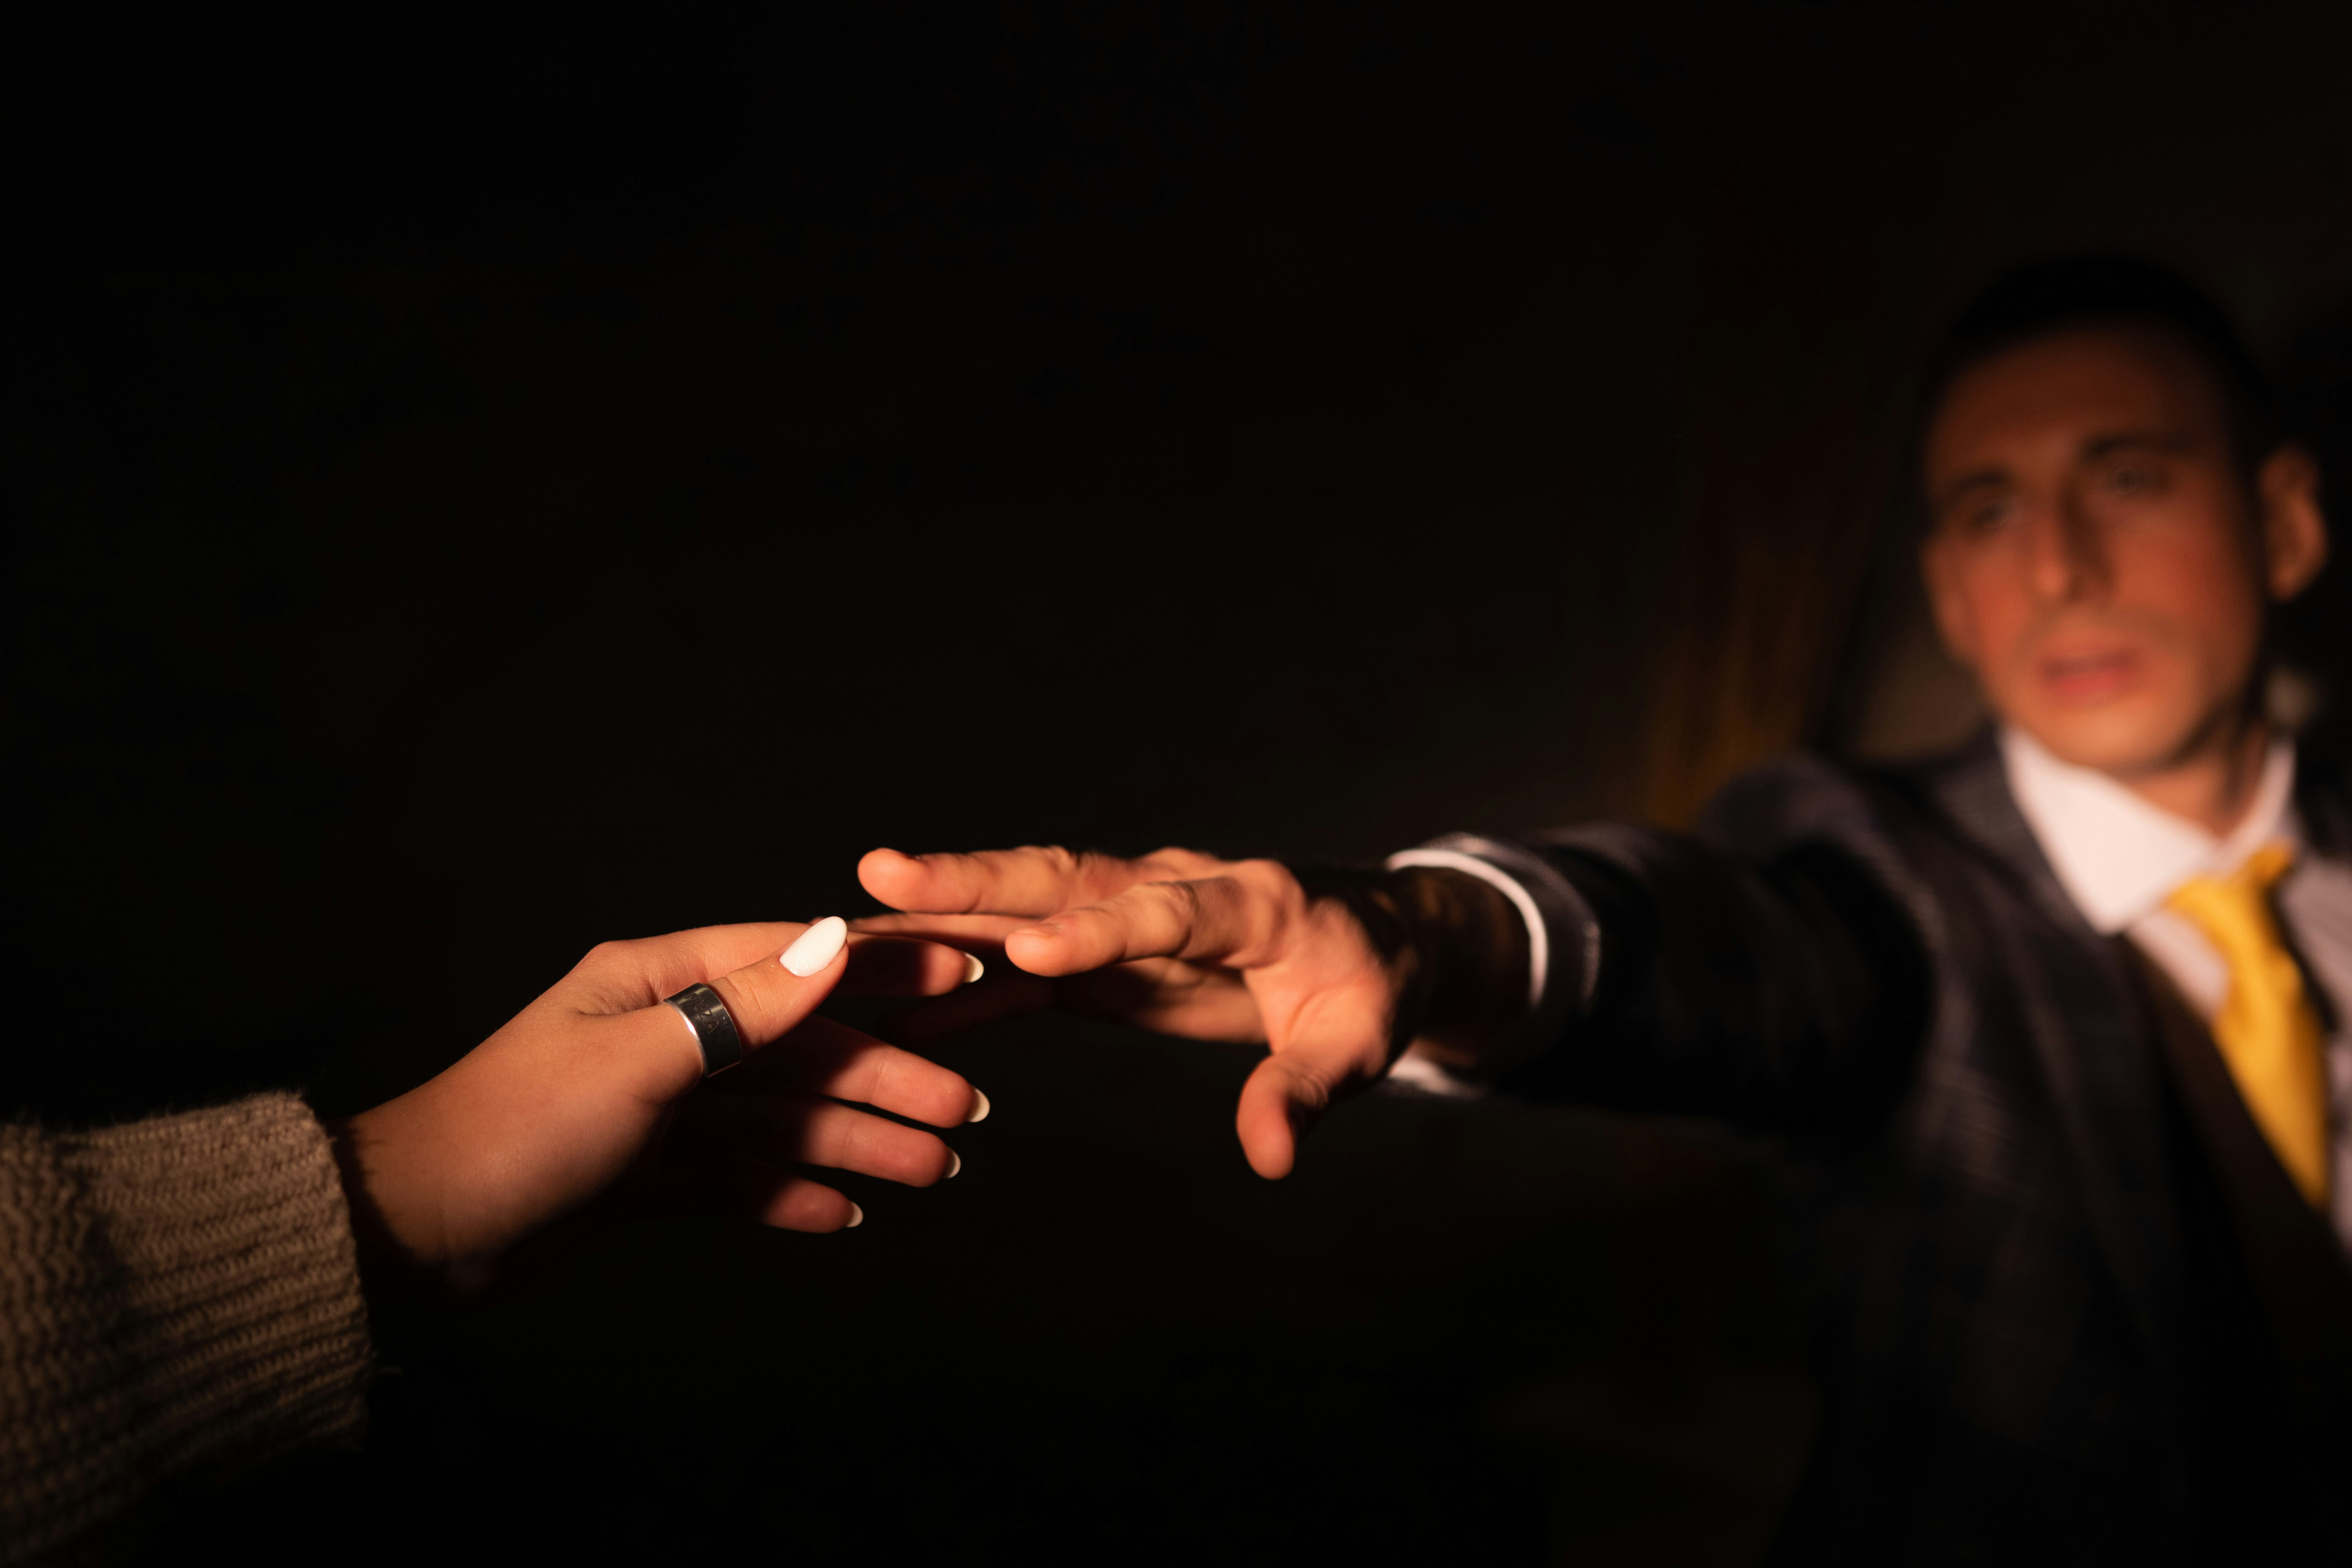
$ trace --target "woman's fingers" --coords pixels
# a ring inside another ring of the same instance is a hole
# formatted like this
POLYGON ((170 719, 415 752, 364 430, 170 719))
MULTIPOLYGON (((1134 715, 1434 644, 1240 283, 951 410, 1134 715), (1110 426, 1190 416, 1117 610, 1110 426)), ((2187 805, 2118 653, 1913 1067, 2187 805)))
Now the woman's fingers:
POLYGON ((837 987, 842 994, 914 997, 943 995, 979 979, 987 967, 982 959, 957 948, 931 941, 881 934, 865 934, 853 927, 846 948, 845 972, 837 987))
POLYGON ((827 1233, 856 1226, 865 1218, 860 1207, 835 1188, 747 1156, 716 1154, 685 1163, 668 1183, 666 1200, 680 1209, 793 1231, 827 1233))
MULTIPOLYGON (((622 1048, 636 1093, 659 1104, 683 1094, 705 1075, 702 1047, 693 1026, 661 1000, 699 982, 709 984, 724 1004, 747 1058, 799 1026, 834 989, 869 995, 936 996, 966 986, 985 969, 982 961, 953 948, 913 938, 885 934, 852 934, 838 916, 814 922, 706 928, 656 939, 604 944, 575 970, 572 984, 549 994, 554 1005, 594 1017, 614 1000, 634 1003, 618 1017, 592 1024, 622 1048), (708 967, 718 957, 740 958, 754 936, 772 943, 728 972, 708 967)), ((950 1073, 929 1100, 971 1091, 950 1073)))
MULTIPOLYGON (((743 926, 709 926, 618 942, 600 942, 554 990, 581 1013, 635 1013, 689 986, 780 953, 810 928, 796 920, 773 920, 743 926)), ((849 937, 849 964, 839 986, 851 996, 938 996, 973 981, 986 965, 954 948, 921 940, 919 933, 879 931, 849 937)))
POLYGON ((960 1171, 961 1160, 938 1134, 806 1094, 770 1089, 696 1097, 682 1108, 672 1134, 682 1155, 688 1152, 731 1154, 782 1165, 803 1165, 839 1169, 912 1186, 930 1186, 960 1171))
MULTIPOLYGON (((730 973, 711 975, 707 982, 724 1004, 744 1054, 754 1053, 803 1022, 841 980, 845 970, 846 923, 838 917, 829 917, 803 929, 783 946, 730 973)), ((606 1037, 625 1044, 624 1059, 634 1064, 635 1092, 659 1105, 685 1093, 705 1076, 703 1047, 695 1028, 677 1009, 658 1001, 612 1019, 591 1019, 591 1026, 610 1032, 606 1037)), ((679 990, 696 982, 690 979, 678 982, 679 990)))
MULTIPOLYGON (((989 1102, 964 1077, 921 1057, 871 1037, 837 1020, 812 1016, 782 1042, 747 1061, 740 1070, 715 1082, 714 1088, 726 1091, 793 1089, 865 1104, 934 1126, 955 1126, 983 1118, 989 1102)), ((969 995, 985 994, 986 987, 931 1005, 949 1005, 969 995)))
MULTIPOLYGON (((648 1006, 698 982, 709 982, 778 954, 812 928, 808 923, 778 921, 697 928, 656 937, 604 942, 590 952, 559 988, 580 1012, 625 1014, 648 1006)), ((923 941, 918 932, 851 933, 845 972, 838 984, 845 994, 932 995, 944 994, 975 978, 975 964, 956 948, 923 941)))
POLYGON ((551 994, 561 995, 578 1011, 593 1014, 626 1014, 649 1006, 697 982, 704 982, 778 952, 809 929, 804 922, 777 921, 695 928, 655 937, 605 942, 593 949, 551 994))
POLYGON ((828 917, 812 924, 781 950, 708 981, 726 1005, 746 1053, 757 1050, 798 1026, 834 988, 845 973, 846 922, 838 917, 828 917))

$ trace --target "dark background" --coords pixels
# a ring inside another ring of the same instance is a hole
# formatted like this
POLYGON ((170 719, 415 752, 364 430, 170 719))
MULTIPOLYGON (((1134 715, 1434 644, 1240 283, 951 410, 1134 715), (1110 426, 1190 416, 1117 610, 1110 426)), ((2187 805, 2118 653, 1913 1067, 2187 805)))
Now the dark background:
MULTIPOLYGON (((2004 265, 2089 247, 2154 255, 2214 288, 2284 378, 2298 427, 2336 459, 2352 421, 2352 122, 2339 101, 2352 28, 2326 8, 2122 6, 986 6, 793 12, 689 40, 580 19, 522 35, 261 29, 47 37, 15 52, 12 489, 5 780, 16 1029, 0 1081, 9 1110, 90 1121, 298 1082, 330 1113, 399 1092, 464 1052, 603 938, 722 921, 859 912, 858 853, 1043 841, 1365 861, 1437 832, 1640 811, 1679 820, 1731 770, 1790 743, 1885 755, 1960 733, 1969 699, 1921 636, 1901 540, 1901 457, 1914 365, 1942 317, 2004 265)), ((1247 1054, 1051 1021, 1000 1026, 941 1053, 995 1100, 953 1186, 918 1194, 851 1183, 868 1225, 830 1238, 677 1224, 625 1230, 538 1296, 458 1318, 390 1318, 371 1447, 164 1500, 146 1538, 375 1556, 729 1547, 769 1557, 1029 1556, 1057 1547, 1151 1560, 1747 1561, 1769 1527, 1811 1418, 1773 1243, 1771 1151, 1702 1127, 1391 1097, 1332 1120, 1291 1182, 1251 1178, 1229 1130, 1247 1054)), ((2322 689, 2340 684, 2341 571, 2289 628, 2322 689)))

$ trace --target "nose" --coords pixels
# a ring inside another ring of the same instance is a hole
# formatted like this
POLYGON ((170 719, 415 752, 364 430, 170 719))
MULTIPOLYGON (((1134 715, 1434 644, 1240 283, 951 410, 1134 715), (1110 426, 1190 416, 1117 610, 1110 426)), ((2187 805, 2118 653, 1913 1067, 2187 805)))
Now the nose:
POLYGON ((2067 603, 2099 598, 2111 587, 2112 571, 2105 539, 2096 521, 2074 496, 2065 496, 2029 521, 2030 572, 2036 595, 2050 602, 2067 603))

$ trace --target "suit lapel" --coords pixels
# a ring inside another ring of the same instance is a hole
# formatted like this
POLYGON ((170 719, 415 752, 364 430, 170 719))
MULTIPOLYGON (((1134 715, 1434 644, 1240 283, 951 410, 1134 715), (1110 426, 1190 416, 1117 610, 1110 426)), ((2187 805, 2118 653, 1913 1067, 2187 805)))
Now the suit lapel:
POLYGON ((2082 932, 2090 942, 2099 941, 2066 892, 2013 798, 1993 731, 1988 729, 1964 750, 1936 766, 1929 774, 1929 791, 1964 837, 1991 856, 2012 884, 2037 909, 2063 927, 2082 932))
POLYGON ((2314 755, 2309 747, 2298 751, 2294 801, 2307 847, 2315 853, 2333 858, 2352 858, 2352 802, 2347 802, 2346 776, 2340 768, 2314 755))
POLYGON ((2168 1382, 2183 1331, 2180 1241, 2165 1160, 2162 1099, 2144 995, 2117 949, 2092 929, 2071 901, 2013 799, 1990 731, 1970 748, 1928 773, 1927 794, 2028 918, 2005 920, 1989 910, 1987 980, 1998 987, 2004 979, 2080 1180, 2091 1224, 2159 1373, 2168 1382))

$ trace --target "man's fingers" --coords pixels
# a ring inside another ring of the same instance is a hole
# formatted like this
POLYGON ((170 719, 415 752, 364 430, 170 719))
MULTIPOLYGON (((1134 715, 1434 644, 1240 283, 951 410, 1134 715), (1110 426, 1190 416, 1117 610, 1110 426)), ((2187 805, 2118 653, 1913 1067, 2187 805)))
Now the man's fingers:
POLYGON ((741 1091, 792 1089, 866 1104, 933 1126, 951 1127, 979 1119, 986 1112, 987 1100, 961 1075, 827 1017, 813 1016, 772 1048, 750 1058, 740 1069, 713 1082, 721 1098, 741 1091))
POLYGON ((1244 969, 1270 963, 1279 955, 1289 912, 1276 893, 1229 875, 1201 879, 1146 883, 1093 906, 1067 910, 1007 935, 1004 952, 1013 963, 1034 973, 1064 976, 1153 956, 1213 962, 1244 969))
POLYGON ((1266 1035, 1257 1002, 1244 984, 1229 975, 1163 960, 1124 964, 1056 981, 1013 973, 884 1017, 878 1032, 888 1040, 918 1050, 967 1030, 1050 1007, 1196 1038, 1262 1043, 1266 1035))
POLYGON ((1263 1177, 1280 1180, 1294 1167, 1299 1141, 1334 1101, 1363 1088, 1381 1074, 1390 1059, 1391 1016, 1376 988, 1335 988, 1318 998, 1313 1015, 1297 1019, 1290 1034, 1245 1081, 1236 1113, 1236 1130, 1250 1164, 1263 1177))
POLYGON ((1139 862, 1054 847, 1027 847, 1017 849, 914 856, 887 848, 871 851, 859 863, 859 879, 867 891, 891 909, 934 914, 998 913, 1035 917, 1110 898, 1138 881, 1176 874, 1160 866, 1160 856, 1139 862))
POLYGON ((1331 1103, 1331 1088, 1318 1076, 1300 1070, 1300 1065, 1275 1055, 1260 1065, 1244 1084, 1236 1111, 1236 1130, 1247 1162, 1259 1175, 1272 1181, 1286 1177, 1295 1166, 1298 1143, 1331 1103))
POLYGON ((853 934, 921 940, 953 947, 989 958, 1001 954, 1003 936, 1030 923, 1033 917, 991 914, 888 913, 860 918, 850 922, 853 934))

